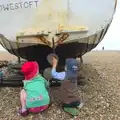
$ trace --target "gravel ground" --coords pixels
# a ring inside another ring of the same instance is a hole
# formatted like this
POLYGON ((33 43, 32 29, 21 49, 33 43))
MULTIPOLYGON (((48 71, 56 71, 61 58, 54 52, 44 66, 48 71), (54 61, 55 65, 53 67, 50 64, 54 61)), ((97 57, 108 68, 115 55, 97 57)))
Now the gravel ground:
POLYGON ((120 73, 119 75, 120 69, 120 52, 118 51, 106 51, 102 52, 96 51, 95 52, 91 52, 85 55, 84 58, 84 63, 81 67, 80 74, 81 75, 85 77, 85 79, 80 80, 82 85, 78 86, 80 96, 82 96, 85 101, 85 105, 80 112, 79 116, 74 118, 63 112, 63 111, 60 106, 59 95, 59 87, 53 88, 50 89, 51 94, 53 103, 49 110, 44 112, 45 113, 34 115, 30 115, 26 118, 22 118, 22 117, 17 115, 17 109, 18 111, 20 105, 19 100, 19 92, 21 88, 0 88, 0 120, 120 120, 120 112, 119 114, 120 108, 120 73))

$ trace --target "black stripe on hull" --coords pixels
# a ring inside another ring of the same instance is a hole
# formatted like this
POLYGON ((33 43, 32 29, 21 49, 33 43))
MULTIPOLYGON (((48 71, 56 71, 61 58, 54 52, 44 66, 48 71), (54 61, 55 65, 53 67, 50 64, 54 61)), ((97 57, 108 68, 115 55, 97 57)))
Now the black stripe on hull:
MULTIPOLYGON (((15 52, 16 54, 19 49, 20 57, 22 58, 30 60, 28 61, 36 60, 39 64, 41 69, 43 69, 51 65, 48 64, 50 63, 48 63, 46 58, 48 54, 52 53, 52 49, 50 47, 42 45, 32 45, 34 46, 30 46, 17 49, 15 49, 13 50, 17 52, 15 52)), ((68 58, 73 57, 71 58, 76 58, 79 53, 83 53, 85 50, 87 45, 88 50, 89 48, 91 49, 93 45, 94 44, 78 43, 71 43, 69 44, 64 44, 56 48, 56 53, 60 59, 59 63, 60 65, 64 65, 65 59, 68 58)), ((9 51, 11 51, 10 49, 9 51)))

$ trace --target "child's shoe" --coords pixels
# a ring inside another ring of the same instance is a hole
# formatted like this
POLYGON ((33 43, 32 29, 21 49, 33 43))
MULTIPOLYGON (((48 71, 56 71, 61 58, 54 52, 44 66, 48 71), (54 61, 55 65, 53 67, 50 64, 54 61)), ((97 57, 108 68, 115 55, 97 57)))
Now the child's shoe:
POLYGON ((18 114, 24 117, 28 115, 28 112, 26 108, 21 108, 18 112, 18 114))
POLYGON ((75 109, 77 108, 68 107, 64 107, 63 110, 69 114, 73 116, 75 116, 79 115, 79 110, 75 109))
POLYGON ((76 107, 80 110, 84 105, 84 102, 82 102, 76 107))

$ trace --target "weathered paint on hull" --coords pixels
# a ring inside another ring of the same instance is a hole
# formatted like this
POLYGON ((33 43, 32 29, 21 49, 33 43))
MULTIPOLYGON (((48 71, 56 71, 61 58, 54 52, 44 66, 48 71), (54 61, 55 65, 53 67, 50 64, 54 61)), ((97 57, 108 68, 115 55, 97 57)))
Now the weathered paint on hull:
MULTIPOLYGON (((41 68, 44 68, 49 66, 49 65, 46 58, 48 54, 53 53, 52 48, 46 45, 37 44, 29 43, 20 43, 20 46, 22 47, 17 48, 17 44, 15 42, 9 41, 3 37, 3 40, 1 42, 4 47, 12 54, 19 56, 25 59, 31 60, 35 60, 39 62, 41 68)), ((56 50, 56 53, 60 59, 60 60, 59 64, 64 65, 64 60, 65 58, 74 57, 74 58, 79 57, 85 54, 85 53, 90 51, 98 45, 101 40, 102 40, 106 33, 110 25, 111 24, 107 25, 105 29, 104 29, 100 32, 86 38, 87 42, 80 43, 76 42, 74 42, 66 44, 60 44, 60 45, 56 47, 55 52, 56 50), (90 40, 92 40, 93 41, 89 43, 90 40)))

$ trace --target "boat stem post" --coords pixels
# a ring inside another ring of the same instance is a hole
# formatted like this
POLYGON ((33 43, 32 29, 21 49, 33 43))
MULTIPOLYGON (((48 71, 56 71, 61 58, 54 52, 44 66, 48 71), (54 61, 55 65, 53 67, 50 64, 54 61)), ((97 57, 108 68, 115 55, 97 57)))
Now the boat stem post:
POLYGON ((53 48, 52 46, 53 50, 54 55, 55 53, 55 48, 54 37, 52 39, 53 48))

